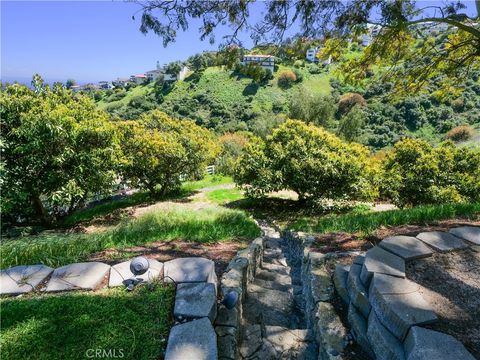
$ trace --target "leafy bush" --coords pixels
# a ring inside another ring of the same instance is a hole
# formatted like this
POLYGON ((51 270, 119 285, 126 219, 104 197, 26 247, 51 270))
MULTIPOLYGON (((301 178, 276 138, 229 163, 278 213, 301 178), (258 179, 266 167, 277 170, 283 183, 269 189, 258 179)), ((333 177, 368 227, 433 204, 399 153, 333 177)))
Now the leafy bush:
POLYGON ((248 142, 248 137, 240 133, 227 133, 219 138, 219 142, 221 145, 221 150, 219 155, 216 160, 217 171, 222 174, 227 175, 233 175, 233 171, 236 163, 241 154, 243 149, 248 142))
POLYGON ((86 201, 93 194, 109 191, 115 178, 114 171, 120 156, 120 151, 114 125, 108 121, 106 114, 97 110, 92 100, 85 96, 74 94, 60 86, 49 87, 42 85, 41 77, 36 76, 37 85, 33 90, 17 84, 7 86, 0 91, 0 101, 2 168, 2 217, 9 216, 16 219, 20 217, 26 219, 33 217, 44 222, 49 222, 55 216, 70 212, 86 201))
POLYGON ((384 165, 384 172, 382 184, 382 192, 395 204, 401 207, 422 204, 449 203, 472 201, 473 202, 480 200, 480 149, 459 148, 449 141, 442 143, 438 148, 433 148, 429 143, 419 140, 407 139, 397 143, 387 155, 384 165))
POLYGON ((369 198, 375 194, 375 163, 371 160, 367 149, 357 144, 346 144, 334 135, 320 128, 299 121, 289 120, 273 131, 273 134, 265 140, 255 139, 246 146, 244 152, 239 161, 234 176, 235 181, 244 187, 249 197, 262 196, 269 192, 287 189, 295 191, 301 200, 369 198))
POLYGON ((459 126, 452 129, 445 135, 446 139, 451 140, 456 142, 469 140, 473 137, 474 131, 471 126, 466 125, 462 125, 464 126, 459 126))
POLYGON ((357 105, 360 106, 365 106, 366 102, 362 95, 361 95, 357 93, 347 93, 341 97, 338 103, 338 116, 342 116, 348 113, 353 107, 357 105))
POLYGON ((292 84, 296 82, 297 78, 294 72, 293 72, 289 70, 284 70, 279 74, 278 79, 278 86, 285 89, 291 87, 292 84))
POLYGON ((290 118, 295 119, 304 120, 304 121, 328 128, 332 123, 336 109, 336 107, 332 97, 314 93, 302 86, 297 91, 292 94, 289 106, 290 110, 289 114, 290 118))
POLYGON ((364 125, 365 121, 365 114, 363 110, 359 107, 355 107, 341 119, 339 123, 338 134, 345 140, 350 142, 356 140, 358 143, 358 137, 364 125))

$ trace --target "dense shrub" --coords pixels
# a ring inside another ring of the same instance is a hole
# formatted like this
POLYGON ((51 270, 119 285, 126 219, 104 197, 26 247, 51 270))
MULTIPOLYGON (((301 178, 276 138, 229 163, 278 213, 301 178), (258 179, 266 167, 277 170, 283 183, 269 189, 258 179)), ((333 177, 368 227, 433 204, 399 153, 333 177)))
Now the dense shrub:
POLYGON ((238 159, 242 153, 243 148, 245 147, 249 140, 247 136, 240 133, 226 133, 219 138, 219 142, 221 147, 221 150, 216 160, 216 170, 220 173, 226 175, 233 175, 235 165, 238 159))
POLYGON ((296 91, 292 95, 290 99, 289 110, 289 114, 290 118, 295 119, 304 120, 304 121, 328 128, 331 127, 336 109, 336 108, 333 98, 329 96, 325 96, 311 91, 302 86, 296 91))
POLYGON ((285 89, 291 87, 293 83, 295 83, 297 79, 295 73, 289 70, 284 70, 279 74, 278 79, 278 86, 285 89))
POLYGON ((358 142, 358 138, 365 123, 365 113, 360 107, 355 107, 340 120, 338 130, 338 134, 344 139, 349 142, 354 141, 358 142))
POLYGON ((449 131, 446 135, 446 139, 451 140, 456 142, 469 140, 469 139, 473 137, 474 131, 470 126, 466 125, 462 125, 454 128, 449 131))
POLYGON ((382 191, 392 202, 401 207, 427 204, 470 201, 474 202, 480 200, 480 150, 466 147, 461 148, 457 147, 451 142, 444 142, 438 148, 433 148, 429 143, 419 140, 407 139, 397 143, 387 155, 384 165, 384 174, 382 184, 382 191))
POLYGON ((94 194, 109 191, 116 176, 114 172, 120 153, 114 125, 109 121, 105 113, 97 110, 92 100, 85 96, 76 94, 59 86, 50 87, 42 85, 41 77, 36 76, 36 84, 33 90, 21 85, 9 85, 0 91, 1 144, 2 158, 1 166, 2 208, 2 217, 29 219, 33 217, 47 223, 56 216, 71 212, 94 194))
POLYGON ((375 165, 369 156, 368 150, 360 145, 344 143, 336 136, 320 128, 306 124, 300 121, 288 120, 278 128, 264 141, 256 138, 246 146, 244 152, 239 161, 234 176, 236 182, 244 187, 248 196, 261 196, 272 191, 287 189, 297 192, 300 200, 307 200, 363 198, 369 198, 375 194, 374 181, 375 165))
POLYGON ((362 95, 361 95, 357 93, 347 93, 341 97, 338 103, 338 112, 337 112, 339 116, 342 116, 346 114, 355 106, 365 106, 366 102, 362 95))
POLYGON ((139 121, 123 121, 118 124, 121 136, 121 144, 125 159, 121 169, 122 176, 136 186, 147 189, 151 192, 163 194, 178 188, 182 180, 200 177, 218 152, 213 136, 209 131, 196 125, 190 121, 184 120, 180 121, 172 119, 160 111, 154 111, 148 114, 143 115, 139 121))

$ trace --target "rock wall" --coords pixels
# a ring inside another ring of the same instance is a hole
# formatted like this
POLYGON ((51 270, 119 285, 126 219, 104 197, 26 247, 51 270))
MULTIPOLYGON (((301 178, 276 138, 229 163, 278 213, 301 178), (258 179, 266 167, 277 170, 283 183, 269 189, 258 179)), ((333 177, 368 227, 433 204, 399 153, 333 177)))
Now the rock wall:
POLYGON ((331 276, 326 267, 328 261, 335 254, 323 254, 311 251, 310 247, 314 240, 313 237, 303 233, 296 233, 287 230, 282 234, 290 249, 293 253, 297 254, 298 261, 301 261, 301 274, 302 290, 305 301, 304 308, 308 328, 313 330, 314 335, 319 348, 319 360, 338 360, 343 359, 342 353, 347 344, 347 331, 343 325, 332 304, 334 297, 334 287, 331 276))
POLYGON ((234 360, 238 358, 238 350, 240 342, 241 328, 240 329, 243 309, 243 303, 246 297, 247 289, 248 284, 253 280, 257 271, 260 267, 262 263, 264 247, 263 238, 256 238, 246 249, 239 251, 235 257, 230 262, 220 281, 220 292, 224 296, 233 290, 239 294, 239 300, 233 309, 227 309, 224 305, 219 305, 215 325, 215 330, 217 335, 218 357, 219 360, 234 360))

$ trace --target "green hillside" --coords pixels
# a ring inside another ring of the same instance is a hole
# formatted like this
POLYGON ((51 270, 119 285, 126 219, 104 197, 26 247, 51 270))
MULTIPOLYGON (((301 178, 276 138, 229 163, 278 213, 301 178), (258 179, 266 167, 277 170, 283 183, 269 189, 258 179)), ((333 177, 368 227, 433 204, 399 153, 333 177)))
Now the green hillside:
POLYGON ((404 137, 420 138, 436 144, 448 137, 449 131, 461 125, 471 126, 471 134, 466 138, 457 141, 474 146, 478 144, 480 117, 480 73, 473 71, 462 87, 451 91, 442 87, 442 75, 437 76, 420 92, 398 96, 393 81, 380 75, 386 70, 377 66, 372 68, 371 73, 357 84, 347 83, 343 80, 342 66, 361 54, 364 49, 354 42, 339 60, 327 67, 289 58, 278 59, 274 75, 268 80, 259 81, 244 75, 237 64, 236 70, 229 70, 225 65, 217 66, 209 65, 190 74, 185 80, 172 83, 159 82, 108 91, 95 95, 99 107, 122 119, 137 119, 141 114, 157 108, 176 118, 187 118, 220 134, 227 132, 250 131, 259 136, 266 136, 272 129, 289 117, 295 118, 320 125, 348 140, 362 143, 373 149, 387 148, 404 137), (293 77, 287 86, 279 86, 279 77, 288 73, 293 77))

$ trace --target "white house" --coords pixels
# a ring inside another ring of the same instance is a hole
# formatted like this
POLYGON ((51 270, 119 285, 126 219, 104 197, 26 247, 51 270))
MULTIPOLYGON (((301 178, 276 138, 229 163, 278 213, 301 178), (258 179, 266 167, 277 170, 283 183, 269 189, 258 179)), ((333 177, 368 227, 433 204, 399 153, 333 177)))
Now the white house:
POLYGON ((111 89, 113 88, 113 84, 111 82, 105 81, 100 81, 98 84, 98 86, 102 89, 108 90, 106 89, 111 89))
POLYGON ((136 75, 132 75, 130 78, 131 81, 137 84, 142 84, 147 80, 147 76, 144 74, 138 74, 136 75))
POLYGON ((184 80, 190 70, 189 69, 187 66, 183 65, 179 72, 176 75, 164 73, 164 80, 167 81, 175 81, 184 80))
POLYGON ((273 73, 274 69, 274 56, 270 55, 262 55, 248 54, 243 57, 243 61, 240 63, 243 65, 254 64, 262 67, 263 68, 268 70, 273 73))
POLYGON ((117 78, 116 80, 112 81, 112 84, 116 87, 125 87, 130 80, 131 79, 125 78, 117 78))
POLYGON ((306 59, 310 62, 318 62, 318 58, 316 57, 317 53, 318 55, 319 49, 318 47, 314 47, 307 50, 306 55, 306 59))
POLYGON ((151 70, 146 72, 145 74, 150 81, 154 81, 158 79, 159 75, 160 76, 165 72, 161 69, 154 69, 156 70, 151 70))

